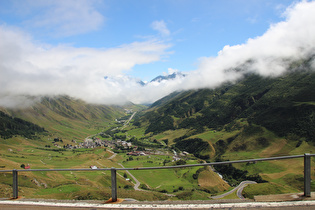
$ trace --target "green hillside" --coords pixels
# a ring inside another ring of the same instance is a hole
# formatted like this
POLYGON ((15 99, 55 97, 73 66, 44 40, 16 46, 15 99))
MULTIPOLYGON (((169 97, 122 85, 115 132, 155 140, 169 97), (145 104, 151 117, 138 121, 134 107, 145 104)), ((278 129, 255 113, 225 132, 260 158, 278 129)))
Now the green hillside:
POLYGON ((41 100, 30 107, 11 109, 0 108, 1 111, 14 119, 22 119, 37 125, 49 132, 49 136, 54 137, 58 137, 69 140, 76 139, 80 139, 82 140, 88 136, 101 130, 116 118, 126 115, 123 107, 87 104, 83 101, 74 99, 67 96, 60 96, 58 97, 43 97, 41 100))
POLYGON ((23 136, 27 138, 35 138, 37 133, 43 133, 48 132, 45 129, 37 125, 19 118, 14 118, 8 115, 1 111, 0 112, 0 137, 4 139, 12 138, 14 135, 18 135, 23 136))
MULTIPOLYGON (((299 71, 295 71, 296 68, 301 68, 301 66, 291 69, 284 75, 280 77, 264 77, 253 74, 248 74, 241 80, 234 84, 225 84, 215 89, 209 89, 193 90, 180 93, 170 98, 167 103, 163 98, 161 103, 157 102, 153 105, 159 104, 163 105, 152 107, 151 111, 146 112, 140 120, 135 124, 146 125, 145 133, 150 133, 157 134, 168 130, 185 129, 192 130, 191 134, 203 133, 205 130, 210 129, 218 131, 224 130, 230 132, 234 130, 239 130, 246 124, 249 126, 256 125, 265 128, 281 137, 303 140, 311 143, 315 143, 314 117, 315 111, 315 73, 305 65, 303 65, 304 69, 299 71), (243 122, 247 123, 240 123, 240 119, 243 122)), ((247 132, 252 132, 249 128, 247 132)))
MULTIPOLYGON (((152 139, 163 142, 167 142, 169 147, 183 151, 187 151, 202 159, 209 161, 248 159, 254 158, 312 153, 315 151, 315 117, 315 73, 309 60, 292 63, 286 73, 279 77, 264 77, 251 73, 234 83, 227 83, 215 89, 204 89, 185 91, 170 95, 156 102, 134 122, 134 130, 140 131, 139 136, 144 134, 152 139)), ((302 160, 281 161, 247 164, 235 164, 228 166, 216 168, 231 185, 236 184, 243 180, 248 179, 263 182, 252 187, 245 193, 249 196, 270 191, 280 193, 297 192, 303 190, 303 165, 302 160)), ((311 177, 315 177, 314 172, 311 177)))

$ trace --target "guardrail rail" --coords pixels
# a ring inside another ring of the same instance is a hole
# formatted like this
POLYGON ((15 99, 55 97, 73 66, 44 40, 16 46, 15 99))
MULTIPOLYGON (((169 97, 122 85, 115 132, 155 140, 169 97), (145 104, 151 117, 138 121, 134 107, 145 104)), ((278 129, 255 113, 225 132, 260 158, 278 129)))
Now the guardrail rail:
POLYGON ((172 166, 154 167, 132 168, 108 168, 86 169, 26 169, 0 170, 0 172, 12 172, 13 176, 13 186, 12 184, 13 192, 13 199, 18 199, 18 172, 21 171, 25 172, 38 171, 107 171, 111 171, 111 182, 112 202, 117 202, 117 181, 116 174, 118 170, 152 170, 165 169, 182 168, 191 167, 208 166, 224 164, 243 163, 261 161, 281 160, 283 159, 304 158, 304 197, 311 197, 311 158, 314 154, 305 153, 304 155, 285 156, 265 158, 255 159, 241 160, 231 161, 215 162, 199 164, 182 165, 172 166))

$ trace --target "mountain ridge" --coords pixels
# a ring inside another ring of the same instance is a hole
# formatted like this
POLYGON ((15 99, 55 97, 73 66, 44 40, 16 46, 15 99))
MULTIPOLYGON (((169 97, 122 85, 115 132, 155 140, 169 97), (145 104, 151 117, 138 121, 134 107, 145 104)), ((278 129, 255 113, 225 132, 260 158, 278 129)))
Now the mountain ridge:
POLYGON ((89 104, 81 100, 76 99, 63 95, 65 96, 47 97, 42 97, 41 100, 31 106, 22 108, 16 108, 12 109, 8 108, 0 107, 0 111, 13 118, 19 118, 45 128, 45 130, 49 131, 51 135, 64 135, 71 139, 71 137, 63 131, 58 128, 59 126, 63 126, 69 130, 75 136, 79 138, 84 138, 89 134, 82 131, 82 127, 96 127, 104 121, 111 121, 124 115, 125 111, 123 107, 115 106, 97 105, 89 104))
MULTIPOLYGON (((291 139, 298 141, 305 141, 315 144, 314 131, 315 123, 314 119, 315 111, 315 72, 310 63, 312 59, 301 62, 299 65, 293 63, 286 73, 279 77, 265 77, 252 73, 246 74, 244 78, 234 83, 226 83, 214 89, 204 89, 184 91, 171 94, 155 102, 150 108, 136 123, 145 126, 146 133, 156 135, 169 131, 180 129, 185 129, 189 131, 188 134, 183 135, 179 141, 186 140, 191 136, 201 133, 208 129, 213 130, 223 130, 230 132, 243 129, 247 132, 253 132, 256 125, 260 129, 266 129, 273 132, 280 137, 291 139), (241 126, 241 121, 246 122, 246 126, 241 126), (246 130, 245 127, 252 128, 246 130)), ((239 147, 245 149, 245 144, 240 144, 239 147)), ((261 143, 263 145, 263 139, 258 139, 261 143)))
POLYGON ((154 82, 160 82, 164 80, 172 80, 178 77, 185 77, 186 75, 186 74, 179 72, 174 72, 174 73, 166 75, 160 75, 156 77, 150 81, 151 83, 154 82))

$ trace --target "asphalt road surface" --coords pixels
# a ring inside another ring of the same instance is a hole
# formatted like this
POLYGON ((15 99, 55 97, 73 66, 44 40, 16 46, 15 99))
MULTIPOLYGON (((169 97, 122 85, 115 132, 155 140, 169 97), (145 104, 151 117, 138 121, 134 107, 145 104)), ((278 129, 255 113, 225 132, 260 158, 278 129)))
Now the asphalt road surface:
POLYGON ((240 199, 244 199, 243 195, 242 197, 242 192, 244 188, 245 187, 249 184, 257 184, 256 182, 252 181, 244 181, 242 182, 236 187, 232 190, 223 194, 217 196, 213 196, 210 198, 215 199, 219 199, 224 197, 228 195, 233 193, 233 192, 237 190, 237 195, 240 199))

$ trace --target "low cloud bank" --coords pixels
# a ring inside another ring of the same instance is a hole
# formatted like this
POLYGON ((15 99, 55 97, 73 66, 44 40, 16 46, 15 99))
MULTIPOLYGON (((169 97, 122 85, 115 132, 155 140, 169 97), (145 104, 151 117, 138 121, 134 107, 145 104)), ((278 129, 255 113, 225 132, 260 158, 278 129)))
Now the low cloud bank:
MULTIPOLYGON (((131 70, 134 66, 159 61, 164 56, 168 54, 169 45, 157 40, 153 40, 141 42, 136 42, 109 49, 79 48, 65 45, 49 46, 36 43, 28 34, 7 26, 0 26, 0 106, 13 107, 24 104, 29 105, 31 100, 30 96, 37 98, 43 96, 67 95, 84 100, 91 103, 108 104, 119 104, 129 101, 136 103, 150 103, 174 91, 201 88, 213 88, 227 81, 234 81, 242 77, 243 73, 254 72, 266 76, 279 76, 286 70, 291 60, 298 60, 314 54, 315 42, 315 2, 303 1, 288 8, 285 14, 286 20, 272 25, 262 36, 250 39, 244 44, 232 46, 225 46, 216 57, 209 57, 201 58, 199 67, 194 71, 190 72, 184 77, 180 77, 159 83, 151 83, 141 86, 138 81, 125 75, 127 71, 131 70), (242 72, 233 71, 236 67, 245 67, 242 72)), ((166 34, 164 22, 157 22, 154 26, 162 33, 166 34)))
POLYGON ((233 82, 241 78, 246 73, 253 72, 265 76, 279 76, 285 72, 292 61, 299 60, 315 54, 315 2, 310 2, 304 1, 293 5, 287 9, 284 15, 286 20, 273 25, 261 36, 254 38, 248 39, 246 43, 240 45, 230 46, 226 46, 220 51, 216 57, 205 57, 200 59, 199 67, 194 71, 187 73, 186 77, 179 78, 159 84, 149 84, 144 88, 137 91, 138 97, 128 99, 133 100, 138 99, 138 102, 151 102, 176 90, 185 90, 203 88, 214 88, 228 81, 233 82), (242 71, 234 71, 237 69, 242 71))
POLYGON ((315 2, 308 2, 304 1, 288 8, 285 13, 286 20, 272 25, 262 36, 250 39, 244 44, 232 46, 226 46, 218 53, 217 57, 210 57, 201 59, 199 68, 186 78, 185 84, 185 89, 209 87, 211 88, 221 84, 226 81, 234 81, 242 77, 243 73, 254 72, 264 76, 278 76, 285 72, 290 62, 307 57, 315 53, 315 12, 315 2), (238 67, 242 67, 242 72, 231 71, 238 67))
POLYGON ((26 34, 20 31, 2 25, 0 28, 0 65, 0 106, 14 106, 14 97, 19 98, 16 104, 20 104, 20 99, 24 96, 67 95, 84 100, 91 103, 117 104, 125 102, 130 90, 140 86, 136 81, 125 76, 123 74, 136 65, 149 63, 160 60, 163 55, 167 54, 168 45, 162 42, 155 40, 140 42, 136 42, 109 49, 77 48, 62 45, 58 46, 46 46, 37 44, 26 34), (106 76, 112 76, 117 80, 107 80, 103 78, 106 76))

